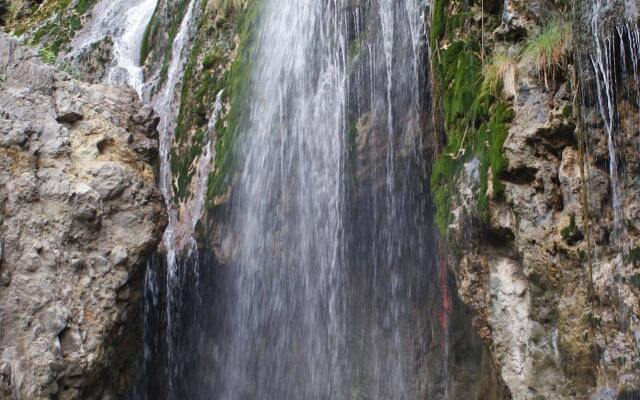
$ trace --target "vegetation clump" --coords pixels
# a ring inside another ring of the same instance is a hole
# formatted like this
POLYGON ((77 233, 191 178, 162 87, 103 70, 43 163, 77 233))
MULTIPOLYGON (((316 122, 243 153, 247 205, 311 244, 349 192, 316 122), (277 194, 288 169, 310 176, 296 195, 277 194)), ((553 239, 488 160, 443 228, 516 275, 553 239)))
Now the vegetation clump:
POLYGON ((561 230, 561 235, 568 244, 572 246, 576 244, 584 239, 584 235, 581 230, 577 227, 575 214, 572 213, 570 217, 570 221, 569 225, 561 230))
POLYGON ((213 6, 216 11, 221 11, 226 14, 234 12, 238 12, 244 8, 249 2, 249 0, 213 0, 213 6))
POLYGON ((640 247, 635 247, 631 249, 630 249, 628 253, 624 257, 624 261, 628 263, 631 263, 636 266, 640 266, 640 247))
POLYGON ((563 67, 565 67, 570 56, 572 45, 572 27, 570 23, 563 22, 558 19, 554 19, 546 24, 539 34, 529 39, 522 56, 522 63, 533 66, 535 70, 543 80, 547 89, 549 89, 551 81, 555 80, 556 76, 563 67))
POLYGON ((215 143, 215 156, 213 168, 208 180, 208 205, 211 206, 214 197, 224 192, 230 181, 232 166, 234 162, 234 144, 244 120, 244 104, 247 99, 250 82, 250 73, 255 47, 253 34, 258 15, 260 2, 256 1, 250 3, 245 1, 221 8, 219 3, 215 3, 213 8, 207 6, 206 2, 201 3, 203 16, 189 57, 185 69, 173 149, 171 157, 171 166, 174 177, 173 187, 176 201, 184 199, 190 195, 189 186, 195 172, 194 160, 201 155, 204 146, 210 140, 215 143), (208 126, 215 101, 220 94, 223 108, 216 121, 214 129, 208 126), (237 13, 232 18, 228 18, 232 13, 237 13), (237 21, 232 23, 226 21, 237 21))
POLYGON ((436 160, 431 178, 431 186, 436 206, 436 223, 441 234, 445 236, 452 217, 451 210, 457 197, 456 179, 465 163, 476 157, 480 163, 480 184, 476 213, 482 218, 486 218, 489 196, 500 197, 504 189, 499 179, 507 164, 502 149, 513 113, 501 95, 504 80, 511 72, 515 74, 515 60, 496 52, 491 62, 483 64, 483 50, 478 36, 471 34, 463 36, 456 34, 468 20, 468 12, 460 9, 458 14, 446 16, 445 1, 435 1, 433 17, 442 21, 434 21, 435 27, 431 33, 435 69, 435 98, 442 98, 443 127, 446 133, 445 141, 442 145, 440 157, 436 160))
POLYGON ((46 62, 53 63, 57 56, 71 40, 82 25, 82 16, 90 10, 98 0, 79 0, 73 4, 70 0, 46 0, 40 4, 29 9, 21 9, 19 3, 15 2, 11 3, 12 7, 6 9, 3 14, 2 10, 3 4, 0 0, 0 22, 5 25, 6 29, 17 35, 25 34, 27 43, 32 46, 38 46, 45 49, 41 54, 46 62))
MULTIPOLYGON (((431 186, 436 206, 436 223, 441 234, 445 237, 452 217, 450 212, 457 200, 456 180, 465 163, 475 158, 480 161, 480 187, 477 196, 476 216, 483 220, 488 218, 489 198, 500 198, 504 193, 504 186, 500 179, 508 165, 502 149, 515 114, 508 104, 517 97, 517 77, 520 70, 530 67, 538 74, 548 89, 570 57, 571 38, 571 25, 557 20, 551 20, 540 33, 530 38, 524 46, 512 46, 507 50, 498 43, 487 41, 485 30, 490 31, 499 25, 500 17, 485 14, 483 9, 481 18, 471 18, 473 8, 459 3, 451 4, 445 0, 433 0, 430 38, 434 65, 434 98, 441 99, 439 105, 443 118, 441 127, 446 132, 440 144, 441 156, 436 160, 431 179, 431 186)), ((562 110, 569 118, 572 110, 562 110)))

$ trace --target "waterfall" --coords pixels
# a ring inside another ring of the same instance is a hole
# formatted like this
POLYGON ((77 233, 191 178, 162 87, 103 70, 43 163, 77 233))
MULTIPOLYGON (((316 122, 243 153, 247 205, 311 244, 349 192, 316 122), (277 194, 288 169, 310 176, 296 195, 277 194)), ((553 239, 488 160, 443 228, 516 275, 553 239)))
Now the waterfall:
POLYGON ((619 249, 628 251, 629 245, 627 237, 624 213, 625 185, 625 170, 623 150, 624 140, 621 136, 621 122, 618 106, 620 101, 624 99, 632 100, 640 95, 640 87, 638 83, 638 62, 640 55, 640 30, 635 20, 637 11, 632 7, 625 7, 622 12, 617 10, 625 5, 625 1, 607 0, 591 0, 590 20, 591 42, 585 58, 582 62, 590 65, 593 77, 593 87, 583 91, 582 102, 587 108, 591 106, 590 95, 596 99, 595 106, 603 121, 607 144, 609 173, 611 182, 611 198, 614 225, 612 235, 613 241, 619 249), (625 85, 632 81, 634 85, 625 85))
MULTIPOLYGON (((164 333, 167 351, 167 367, 171 368, 175 357, 173 338, 175 334, 175 313, 180 307, 179 297, 175 294, 179 290, 180 278, 180 264, 177 258, 178 248, 176 233, 180 223, 177 209, 173 203, 173 197, 171 163, 171 151, 176 123, 176 119, 183 74, 190 48, 190 41, 193 36, 197 18, 197 8, 198 0, 190 0, 177 32, 171 48, 171 57, 166 80, 159 93, 153 100, 154 108, 160 116, 160 122, 158 126, 159 138, 160 168, 158 185, 164 197, 168 215, 168 224, 162 239, 164 247, 164 265, 166 269, 166 287, 164 293, 166 297, 166 328, 164 333)), ((146 282, 152 281, 157 272, 153 271, 162 265, 152 263, 148 268, 147 272, 150 276, 146 282)), ((173 380, 174 374, 168 373, 168 386, 173 388, 173 380)))
MULTIPOLYGON (((229 260, 218 260, 210 249, 196 248, 185 257, 178 256, 181 229, 171 197, 169 157, 179 83, 195 13, 194 0, 190 2, 174 44, 169 75, 154 104, 161 117, 161 186, 170 208, 170 223, 164 238, 165 257, 149 268, 147 278, 144 377, 136 396, 149 399, 325 399, 362 398, 387 399, 448 398, 438 320, 440 300, 433 220, 428 184, 427 140, 430 110, 424 8, 413 1, 376 0, 356 3, 346 0, 262 1, 255 27, 251 77, 234 146, 235 170, 230 197, 218 217, 231 248, 229 260)), ((220 112, 223 93, 218 93, 207 131, 206 146, 197 163, 194 197, 179 216, 193 225, 201 213, 207 173, 213 159, 211 139, 220 112)))
MULTIPOLYGON (((619 330, 633 338, 640 337, 638 320, 629 310, 634 307, 629 301, 624 282, 632 267, 627 258, 631 247, 636 245, 630 238, 629 231, 634 229, 634 213, 624 207, 637 201, 637 178, 631 174, 627 175, 627 170, 634 171, 639 167, 634 157, 640 144, 636 141, 640 130, 640 121, 630 118, 636 113, 640 96, 640 84, 638 71, 640 56, 640 28, 638 24, 638 11, 636 2, 621 0, 593 0, 585 3, 591 7, 583 12, 590 23, 590 36, 578 45, 578 64, 583 74, 581 78, 581 108, 588 113, 595 111, 597 118, 587 118, 582 121, 586 128, 588 149, 594 159, 603 158, 602 150, 596 149, 603 136, 606 144, 606 157, 611 187, 610 191, 613 214, 613 228, 609 238, 612 246, 603 251, 609 258, 608 262, 612 264, 613 277, 609 288, 611 297, 616 304, 614 318, 619 330)), ((626 371, 613 366, 610 350, 606 348, 599 360, 599 384, 604 387, 603 391, 611 390, 608 386, 617 380, 623 381, 626 371), (616 379, 611 375, 621 373, 616 379)), ((596 305, 594 313, 601 312, 606 315, 606 310, 596 305)), ((636 347, 635 354, 627 354, 631 358, 639 356, 640 347, 636 347)), ((593 269, 597 272, 604 266, 598 265, 593 269)))
POLYGON ((139 60, 140 50, 143 34, 156 6, 157 0, 103 0, 94 6, 91 12, 94 18, 76 34, 69 47, 73 50, 64 56, 66 60, 74 60, 81 57, 91 50, 92 47, 109 36, 113 42, 113 55, 104 77, 105 83, 114 84, 129 84, 141 97, 144 78, 139 60))
POLYGON ((283 2, 268 1, 264 10, 251 92, 256 100, 249 105, 247 125, 242 134, 239 153, 244 156, 236 192, 231 203, 232 223, 239 236, 239 244, 233 266, 238 272, 233 293, 233 315, 229 323, 234 334, 230 340, 221 399, 241 399, 262 393, 268 398, 336 397, 341 391, 339 356, 344 347, 345 336, 339 316, 343 307, 338 296, 341 280, 343 190, 341 178, 344 146, 345 68, 344 40, 336 26, 342 24, 337 3, 313 1, 283 2))

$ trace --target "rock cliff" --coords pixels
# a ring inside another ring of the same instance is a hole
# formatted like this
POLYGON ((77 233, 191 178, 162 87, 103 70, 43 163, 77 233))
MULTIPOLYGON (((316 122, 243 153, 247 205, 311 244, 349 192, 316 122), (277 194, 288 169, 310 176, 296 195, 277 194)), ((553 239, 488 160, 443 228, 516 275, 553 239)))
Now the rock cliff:
POLYGON ((459 294, 474 316, 474 326, 490 349, 493 360, 514 399, 627 399, 640 397, 639 319, 638 216, 638 98, 635 90, 637 67, 625 54, 638 54, 627 16, 618 11, 638 9, 634 2, 611 2, 606 19, 594 13, 591 2, 509 1, 476 3, 467 7, 447 2, 435 2, 433 12, 435 71, 441 77, 452 77, 454 84, 440 82, 443 140, 432 186, 441 196, 438 202, 441 235, 450 248, 449 265, 456 275, 459 294))
POLYGON ((34 52, 19 46, 17 42, 2 34, 0 42, 0 398, 39 399, 111 398, 123 392, 135 375, 129 370, 142 345, 139 318, 144 266, 147 258, 160 240, 166 221, 162 198, 155 186, 154 162, 157 155, 157 118, 149 107, 139 103, 136 93, 129 88, 87 84, 75 80, 40 61, 34 52))

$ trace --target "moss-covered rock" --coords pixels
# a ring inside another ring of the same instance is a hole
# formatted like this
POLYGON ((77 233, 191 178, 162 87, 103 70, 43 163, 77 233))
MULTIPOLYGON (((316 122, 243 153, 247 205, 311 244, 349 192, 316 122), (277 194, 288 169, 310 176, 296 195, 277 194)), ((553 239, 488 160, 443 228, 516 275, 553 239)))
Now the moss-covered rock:
POLYGON ((480 161, 480 187, 475 215, 483 220, 487 219, 488 196, 501 196, 502 188, 499 178, 506 165, 506 160, 501 151, 513 114, 501 96, 501 90, 489 91, 485 83, 484 64, 495 45, 486 41, 484 26, 480 20, 485 19, 496 26, 498 21, 497 16, 480 12, 479 18, 470 18, 477 10, 473 4, 465 7, 460 4, 439 0, 434 2, 432 16, 431 44, 434 57, 434 98, 442 100, 436 106, 442 113, 443 142, 432 173, 431 185, 436 203, 436 222, 441 235, 445 237, 452 218, 451 212, 457 198, 455 183, 465 163, 476 156, 480 161))
POLYGON ((2 6, 0 2, 0 19, 4 24, 4 30, 11 33, 22 37, 24 42, 29 45, 41 48, 43 57, 52 63, 60 52, 65 50, 65 47, 82 27, 87 15, 98 0, 45 0, 40 3, 33 3, 22 0, 13 0, 11 9, 7 9, 2 19, 2 6))
POLYGON ((213 168, 208 180, 208 204, 210 208, 213 204, 213 199, 224 192, 231 180, 232 166, 235 158, 233 154, 234 141, 241 129, 244 107, 250 82, 250 73, 254 50, 253 35, 261 1, 249 2, 241 8, 221 7, 215 2, 201 2, 201 15, 194 43, 185 70, 175 133, 175 140, 172 152, 171 165, 174 178, 173 184, 176 201, 185 200, 189 195, 189 187, 195 171, 194 161, 200 156, 207 135, 214 135, 210 138, 215 144, 215 155, 213 168), (210 120, 217 95, 221 95, 223 107, 211 133, 210 120))

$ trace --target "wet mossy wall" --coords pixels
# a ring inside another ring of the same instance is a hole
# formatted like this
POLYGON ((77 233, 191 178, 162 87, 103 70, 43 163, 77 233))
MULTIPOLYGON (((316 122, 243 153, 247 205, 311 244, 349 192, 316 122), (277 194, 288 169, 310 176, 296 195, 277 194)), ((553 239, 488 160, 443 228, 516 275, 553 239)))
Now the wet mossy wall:
POLYGON ((250 73, 255 47, 254 34, 261 2, 256 0, 248 2, 240 8, 228 7, 221 8, 203 1, 195 40, 185 69, 174 143, 171 156, 171 166, 174 179, 174 190, 176 202, 189 197, 189 186, 195 172, 195 160, 202 152, 204 146, 210 138, 215 144, 215 157, 213 169, 208 179, 207 206, 212 207, 214 197, 225 192, 230 182, 232 169, 234 162, 234 143, 242 128, 244 107, 251 81, 250 73), (212 132, 208 129, 216 98, 220 92, 223 106, 212 132))
POLYGON ((513 113, 499 95, 502 90, 489 90, 484 83, 484 68, 494 48, 491 32, 499 25, 501 10, 489 2, 482 8, 482 1, 472 1, 463 3, 446 0, 436 0, 433 4, 430 38, 433 58, 435 111, 440 120, 439 128, 444 131, 443 142, 432 173, 431 184, 436 204, 436 223, 442 236, 446 236, 447 228, 452 219, 451 208, 457 199, 456 179, 465 164, 476 157, 480 164, 479 176, 480 180, 479 197, 477 206, 478 216, 486 219, 488 203, 488 195, 501 196, 503 188, 498 178, 507 165, 502 149, 513 113), (490 185, 493 193, 489 193, 490 185))

